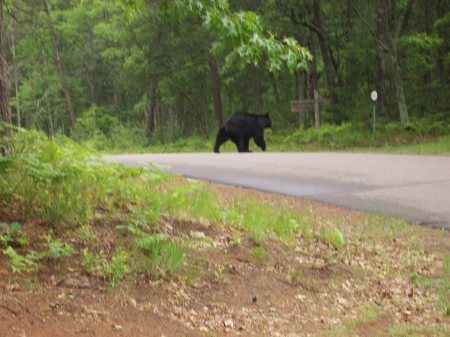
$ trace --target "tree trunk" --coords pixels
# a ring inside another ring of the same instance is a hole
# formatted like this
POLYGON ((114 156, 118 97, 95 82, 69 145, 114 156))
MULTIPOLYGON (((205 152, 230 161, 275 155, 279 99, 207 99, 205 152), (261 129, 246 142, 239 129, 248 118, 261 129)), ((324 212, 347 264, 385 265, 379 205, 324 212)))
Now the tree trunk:
POLYGON ((71 127, 73 130, 76 129, 76 121, 72 101, 70 94, 68 85, 65 76, 65 74, 59 52, 58 41, 56 33, 51 17, 48 5, 46 0, 42 0, 43 2, 44 11, 47 17, 47 22, 49 27, 53 49, 54 49, 56 66, 58 70, 65 98, 71 124, 71 127))
MULTIPOLYGON (((308 64, 309 80, 309 89, 308 91, 309 99, 315 99, 315 92, 319 93, 318 92, 318 82, 317 59, 317 52, 316 43, 317 45, 315 34, 310 30, 308 38, 308 46, 310 51, 313 58, 308 64)), ((315 124, 316 128, 320 128, 320 115, 315 118, 315 124)))
POLYGON ((260 73, 259 69, 255 67, 253 70, 254 74, 253 79, 253 101, 254 113, 257 114, 261 114, 262 112, 262 95, 261 84, 260 73))
POLYGON ((15 35, 14 28, 13 23, 12 25, 13 20, 10 20, 11 37, 11 41, 12 57, 14 73, 13 72, 15 94, 16 108, 17 126, 21 128, 21 118, 20 103, 20 99, 18 81, 18 70, 16 61, 15 42, 15 35))
POLYGON ((148 139, 152 138, 154 126, 154 124, 155 116, 154 118, 155 103, 156 85, 152 82, 148 91, 149 99, 148 99, 146 115, 146 136, 148 139))
MULTIPOLYGON (((301 69, 297 69, 295 73, 296 87, 296 94, 297 100, 303 100, 307 99, 308 93, 307 82, 307 78, 305 70, 301 69)), ((299 125, 306 127, 307 117, 307 111, 303 111, 299 113, 299 125)))
POLYGON ((401 74, 401 69, 398 58, 398 42, 396 38, 392 38, 390 54, 391 54, 391 60, 393 68, 393 77, 396 94, 396 96, 401 125, 406 127, 409 123, 409 118, 406 101, 404 93, 404 89, 401 74))
POLYGON ((190 135, 186 126, 187 126, 187 122, 188 110, 188 102, 187 98, 184 98, 183 100, 182 107, 181 126, 182 134, 184 137, 188 137, 190 135))
POLYGON ((87 80, 89 88, 90 94, 91 103, 96 106, 98 104, 97 93, 97 86, 96 82, 97 74, 96 76, 95 57, 95 40, 93 32, 90 32, 89 35, 89 52, 88 50, 90 60, 89 61, 89 65, 88 69, 89 73, 87 80))
POLYGON ((315 125, 318 130, 320 127, 320 117, 319 98, 319 94, 317 90, 314 90, 314 115, 315 125))
POLYGON ((169 125, 168 126, 168 137, 167 137, 169 142, 174 141, 176 138, 177 120, 174 107, 174 103, 170 102, 167 106, 168 118, 169 125))
POLYGON ((277 81, 273 73, 268 73, 271 84, 275 100, 276 105, 279 107, 281 106, 281 98, 280 98, 278 86, 277 81))
POLYGON ((164 128, 162 122, 162 118, 161 113, 162 115, 161 99, 160 94, 158 90, 156 90, 155 101, 155 118, 158 129, 157 128, 159 135, 161 144, 164 144, 164 128))
POLYGON ((385 0, 378 0, 376 14, 377 12, 376 21, 376 34, 377 38, 376 49, 376 60, 378 71, 378 86, 377 90, 378 94, 378 111, 381 116, 386 116, 385 83, 386 75, 384 59, 384 50, 382 42, 384 38, 385 32, 385 13, 383 4, 385 0))
POLYGON ((48 134, 49 138, 53 138, 54 136, 54 129, 53 118, 52 113, 50 107, 49 100, 46 100, 47 111, 48 119, 48 134))
POLYGON ((210 72, 210 76, 212 89, 212 93, 214 106, 214 114, 216 122, 217 128, 220 129, 222 125, 223 119, 222 107, 221 94, 221 87, 220 78, 218 72, 218 67, 213 55, 209 54, 208 60, 210 72))
POLYGON ((392 65, 393 79, 396 95, 396 97, 401 125, 406 127, 409 123, 409 118, 405 96, 403 82, 401 74, 401 67, 399 62, 398 47, 398 41, 403 32, 406 28, 412 11, 415 0, 409 0, 398 20, 396 17, 396 2, 393 0, 387 8, 388 12, 389 24, 390 29, 389 33, 390 35, 388 39, 389 51, 392 65))
POLYGON ((339 115, 336 109, 337 108, 338 98, 336 91, 337 81, 333 64, 333 60, 331 54, 328 41, 324 27, 324 26, 320 4, 320 0, 314 0, 313 7, 314 24, 318 29, 317 35, 320 48, 324 65, 325 76, 329 93, 330 101, 333 107, 332 115, 335 122, 339 122, 341 117, 339 115))
POLYGON ((4 21, 3 18, 3 0, 0 0, 0 155, 4 155, 9 152, 9 141, 8 139, 11 134, 11 112, 9 102, 9 83, 8 76, 7 61, 3 49, 3 33, 2 26, 4 21))

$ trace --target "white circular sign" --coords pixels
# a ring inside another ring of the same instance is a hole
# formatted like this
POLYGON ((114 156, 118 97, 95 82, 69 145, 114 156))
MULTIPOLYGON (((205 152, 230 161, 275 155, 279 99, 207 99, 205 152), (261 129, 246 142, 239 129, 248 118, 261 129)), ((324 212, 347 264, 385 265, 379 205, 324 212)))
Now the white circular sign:
POLYGON ((371 92, 371 99, 375 102, 377 100, 378 96, 377 90, 376 92, 375 90, 371 92))

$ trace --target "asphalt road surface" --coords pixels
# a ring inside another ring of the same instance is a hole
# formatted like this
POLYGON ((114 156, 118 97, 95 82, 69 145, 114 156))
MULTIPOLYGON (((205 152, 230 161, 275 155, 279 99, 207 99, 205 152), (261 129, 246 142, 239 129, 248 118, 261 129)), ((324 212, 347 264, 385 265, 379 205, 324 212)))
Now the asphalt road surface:
POLYGON ((145 154, 104 156, 105 160, 112 161, 135 167, 144 166, 154 163, 162 166, 163 171, 179 174, 188 177, 284 194, 365 211, 400 217, 410 221, 450 230, 450 156, 430 156, 383 154, 335 153, 192 153, 190 154, 145 154))

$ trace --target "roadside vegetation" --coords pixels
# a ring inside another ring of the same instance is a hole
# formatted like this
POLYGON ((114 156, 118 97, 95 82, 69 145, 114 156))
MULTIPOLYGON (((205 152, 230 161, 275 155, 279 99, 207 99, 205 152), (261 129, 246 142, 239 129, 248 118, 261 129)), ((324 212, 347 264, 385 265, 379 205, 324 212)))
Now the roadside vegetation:
MULTIPOLYGON (((99 273, 114 286, 123 277, 138 271, 145 272, 154 277, 168 276, 180 270, 185 256, 188 238, 169 238, 160 231, 158 226, 165 217, 187 221, 202 220, 215 224, 225 222, 238 229, 245 229, 256 244, 261 245, 267 237, 273 236, 291 242, 299 231, 310 237, 315 237, 302 215, 283 210, 275 211, 253 203, 234 203, 224 209, 203 183, 196 181, 180 182, 179 178, 144 169, 134 169, 93 160, 91 154, 69 139, 60 136, 50 141, 41 133, 22 131, 16 134, 14 153, 0 159, 0 195, 3 206, 13 206, 18 216, 26 221, 41 220, 47 230, 44 241, 30 245, 27 238, 21 237, 22 227, 18 222, 2 223, 2 241, 4 252, 9 256, 15 272, 37 270, 41 261, 48 258, 57 260, 82 252, 86 271, 99 273), (120 222, 114 228, 123 237, 120 243, 108 252, 90 250, 89 243, 97 240, 91 225, 97 221, 108 223, 120 222), (71 244, 59 240, 68 239, 67 233, 78 238, 85 245, 76 250, 71 244), (149 260, 140 265, 128 266, 127 260, 149 260), (16 248, 25 253, 19 256, 16 248)), ((336 241, 329 235, 316 234, 318 238, 333 245, 336 241)))
MULTIPOLYGON (((410 126, 406 129, 398 123, 389 123, 378 126, 374 133, 370 127, 360 123, 344 123, 340 125, 326 124, 319 129, 313 128, 285 128, 279 129, 275 126, 273 130, 265 129, 265 136, 268 146, 268 151, 296 152, 311 151, 362 151, 398 153, 441 154, 450 155, 450 122, 446 120, 418 119, 411 122, 410 126)), ((181 152, 211 152, 216 137, 189 137, 166 143, 147 143, 142 130, 125 128, 121 127, 107 135, 100 130, 92 130, 76 141, 93 151, 112 153, 124 153, 149 152, 158 153, 181 152)), ((223 152, 235 152, 237 147, 231 142, 226 142, 221 150, 223 152)), ((253 151, 261 151, 252 141, 250 145, 253 151)))
POLYGON ((220 334, 240 327, 264 333, 277 330, 267 322, 283 319, 290 323, 280 330, 294 332, 296 327, 304 326, 327 335, 346 335, 362 330, 367 323, 372 331, 389 335, 408 334, 444 336, 449 326, 450 296, 450 250, 448 233, 423 228, 375 215, 350 214, 323 206, 297 205, 298 201, 241 190, 231 192, 222 186, 209 186, 204 183, 163 174, 155 170, 137 169, 99 162, 91 153, 65 137, 57 137, 51 140, 41 133, 21 131, 15 133, 14 148, 11 154, 0 159, 0 272, 0 286, 5 290, 26 287, 37 290, 46 285, 43 295, 69 288, 72 294, 79 289, 106 289, 105 297, 118 293, 133 294, 142 282, 157 287, 159 296, 153 300, 163 302, 161 314, 194 331, 220 334), (260 303, 259 313, 238 312, 227 299, 228 285, 244 296, 255 293, 253 301, 260 303), (213 286, 213 290, 193 297, 189 307, 196 312, 195 320, 187 310, 179 313, 182 298, 166 303, 165 299, 175 296, 172 291, 194 294, 199 288, 213 286), (211 301, 203 296, 220 296, 228 311, 213 313, 198 309, 211 301), (271 304, 277 295, 291 309, 265 304, 264 295, 271 304), (289 311, 301 310, 304 321, 298 321, 290 316, 289 311), (233 325, 226 319, 234 311, 233 325), (252 284, 244 281, 248 277, 254 278, 252 284), (255 317, 268 321, 262 325, 255 317))

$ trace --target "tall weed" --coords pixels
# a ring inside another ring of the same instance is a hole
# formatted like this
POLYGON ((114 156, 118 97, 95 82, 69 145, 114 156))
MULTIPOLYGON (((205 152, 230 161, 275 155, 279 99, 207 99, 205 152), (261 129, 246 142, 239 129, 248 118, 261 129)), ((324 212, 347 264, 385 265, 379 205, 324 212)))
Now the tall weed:
POLYGON ((178 242, 171 241, 166 237, 160 234, 156 234, 151 235, 141 232, 140 237, 135 242, 135 249, 137 268, 142 272, 144 272, 156 278, 171 276, 179 271, 183 266, 187 250, 186 246, 178 242))

